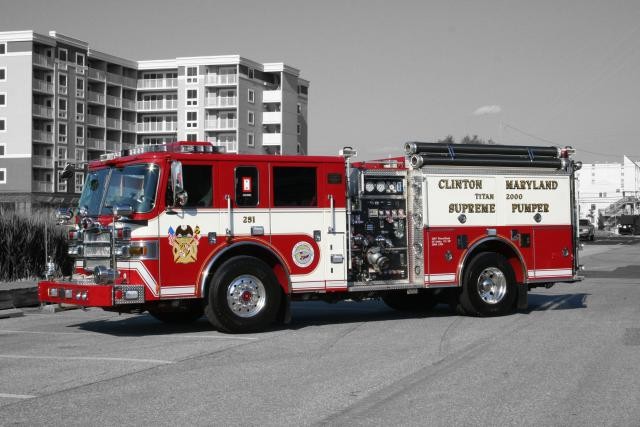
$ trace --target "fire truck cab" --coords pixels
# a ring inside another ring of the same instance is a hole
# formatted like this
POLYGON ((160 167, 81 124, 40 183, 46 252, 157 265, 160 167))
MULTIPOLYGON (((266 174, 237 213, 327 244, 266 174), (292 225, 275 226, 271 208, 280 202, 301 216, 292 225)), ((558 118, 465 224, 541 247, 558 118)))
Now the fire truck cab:
POLYGON ((235 333, 262 330, 277 320, 288 322, 290 301, 319 299, 331 302, 348 299, 382 298, 391 308, 420 312, 442 301, 470 315, 501 315, 526 306, 527 292, 531 287, 579 280, 573 173, 580 165, 570 159, 571 150, 552 147, 488 146, 406 143, 404 156, 382 161, 351 163, 354 150, 344 149, 341 156, 267 156, 218 153, 209 143, 181 142, 141 147, 131 151, 103 156, 100 161, 91 162, 77 210, 59 209, 59 221, 69 226, 69 254, 75 258, 75 269, 71 277, 61 277, 51 265, 46 279, 38 284, 41 302, 74 304, 124 312, 147 312, 164 322, 191 322, 205 314, 218 330, 235 333))

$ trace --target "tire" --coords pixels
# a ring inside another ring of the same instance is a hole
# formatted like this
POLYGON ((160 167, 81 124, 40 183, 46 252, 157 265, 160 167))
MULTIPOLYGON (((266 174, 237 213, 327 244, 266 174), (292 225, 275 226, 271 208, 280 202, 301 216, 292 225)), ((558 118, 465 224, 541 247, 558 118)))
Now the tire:
POLYGON ((238 256, 227 261, 216 271, 209 285, 208 302, 205 312, 211 323, 220 331, 231 333, 246 333, 264 330, 275 321, 282 297, 282 290, 271 268, 264 262, 256 258, 248 256, 238 256))
POLYGON ((503 315, 514 311, 517 294, 515 276, 511 267, 504 256, 496 253, 483 252, 473 258, 465 271, 463 281, 463 288, 460 298, 460 303, 463 313, 480 316, 494 316, 503 315))
POLYGON ((203 316, 204 310, 200 301, 195 302, 171 309, 162 309, 158 307, 153 307, 148 309, 149 314, 156 319, 162 322, 170 324, 186 324, 195 322, 203 316))
POLYGON ((407 294, 406 291, 400 291, 398 292, 391 292, 386 294, 382 298, 386 305, 393 309, 403 312, 412 312, 417 313, 429 311, 431 309, 439 302, 433 293, 428 291, 423 291, 416 294, 407 294))
POLYGON ((595 240, 595 236, 593 233, 590 237, 590 241, 594 241, 595 240))

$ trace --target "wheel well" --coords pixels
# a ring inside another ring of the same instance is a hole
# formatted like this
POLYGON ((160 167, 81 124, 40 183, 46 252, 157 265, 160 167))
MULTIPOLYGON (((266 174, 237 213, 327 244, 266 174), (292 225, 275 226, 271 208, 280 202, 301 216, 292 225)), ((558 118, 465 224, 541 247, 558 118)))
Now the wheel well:
POLYGON ((239 243, 228 248, 209 261, 209 265, 206 268, 201 281, 201 294, 205 300, 208 298, 209 283, 215 272, 223 263, 232 258, 238 256, 251 256, 261 260, 271 267, 279 283, 284 295, 288 294, 290 287, 288 277, 288 273, 281 259, 272 251, 262 246, 252 243, 239 243))
POLYGON ((469 263, 476 255, 482 252, 489 252, 498 253, 505 257, 511 266, 515 276, 516 282, 520 284, 525 283, 526 279, 526 266, 517 249, 507 242, 503 240, 495 238, 496 239, 487 239, 472 247, 465 256, 461 266, 459 277, 460 285, 462 285, 464 274, 469 263))

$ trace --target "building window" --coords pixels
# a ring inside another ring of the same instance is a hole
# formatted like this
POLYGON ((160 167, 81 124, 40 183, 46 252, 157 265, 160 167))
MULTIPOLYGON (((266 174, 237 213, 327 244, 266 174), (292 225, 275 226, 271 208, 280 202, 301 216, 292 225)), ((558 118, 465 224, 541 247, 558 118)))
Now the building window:
POLYGON ((0 168, 0 184, 6 184, 6 168, 0 168))
POLYGON ((58 126, 58 142, 61 143, 66 144, 67 142, 67 125, 64 123, 59 123, 58 126))
POLYGON ((76 172, 74 175, 74 189, 75 193, 81 193, 84 181, 84 173, 82 172, 76 172))
POLYGON ((188 89, 186 95, 186 105, 191 106, 197 106, 198 104, 198 93, 197 89, 188 89))
POLYGON ((83 146, 84 144, 84 127, 82 126, 76 126, 76 145, 83 146))
POLYGON ((0 93, 0 106, 6 106, 6 93, 0 93))
POLYGON ((76 77, 76 96, 83 97, 84 95, 83 90, 84 92, 84 79, 79 77, 76 77))
POLYGON ((308 95, 308 87, 301 85, 299 85, 298 88, 298 94, 308 95))
POLYGON ((62 95, 66 95, 67 93, 67 75, 62 73, 60 73, 58 77, 58 93, 62 95))
POLYGON ((301 125, 299 124, 297 124, 297 135, 301 135, 301 125))
POLYGON ((66 62, 68 57, 68 53, 67 49, 61 48, 59 48, 58 53, 58 58, 60 61, 64 61, 66 62))
POLYGON ((0 55, 2 55, 6 54, 7 50, 6 45, 6 43, 0 43, 0 55))
POLYGON ((301 104, 299 103, 297 103, 297 114, 301 114, 301 104))
POLYGON ((84 54, 80 53, 76 53, 76 64, 80 66, 84 66, 85 64, 85 58, 84 54))
POLYGON ((248 89, 248 102, 250 103, 254 103, 255 101, 255 91, 252 89, 248 89))
POLYGON ((3 157, 5 155, 6 149, 6 145, 4 144, 0 144, 0 157, 3 157))
POLYGON ((6 131, 6 119, 4 118, 0 118, 0 132, 2 132, 6 131))
POLYGON ((6 79, 6 68, 0 68, 0 81, 5 81, 6 79))
POLYGON ((81 102, 77 101, 76 104, 76 114, 80 115, 84 115, 84 111, 85 107, 84 102, 81 102))
POLYGON ((75 151, 75 160, 78 162, 83 162, 85 159, 85 153, 84 149, 78 149, 78 147, 75 151))
POLYGON ((57 190, 57 192, 66 192, 67 190, 67 180, 63 180, 61 177, 63 171, 58 171, 57 190))
POLYGON ((186 114, 187 122, 186 124, 187 128, 193 128, 197 127, 197 112, 195 111, 188 111, 186 114))
POLYGON ((187 141, 193 142, 197 141, 197 134, 193 133, 190 133, 186 135, 187 141))
POLYGON ((254 125, 255 121, 254 111, 248 111, 248 124, 250 125, 254 125))
POLYGON ((254 69, 250 68, 249 67, 247 75, 249 79, 253 79, 254 77, 254 69))
POLYGON ((196 67, 187 67, 186 69, 187 79, 187 83, 197 83, 198 81, 198 68, 196 67))
POLYGON ((255 143, 254 134, 250 132, 250 133, 247 134, 247 146, 250 147, 255 147, 255 143))

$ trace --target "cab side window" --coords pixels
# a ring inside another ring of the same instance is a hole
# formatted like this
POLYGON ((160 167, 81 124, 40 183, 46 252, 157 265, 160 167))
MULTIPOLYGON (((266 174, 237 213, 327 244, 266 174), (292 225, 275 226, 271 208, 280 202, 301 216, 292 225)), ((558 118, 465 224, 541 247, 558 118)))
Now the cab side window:
MULTIPOLYGON (((211 166, 203 165, 187 165, 183 164, 183 179, 184 185, 188 198, 184 208, 205 208, 212 207, 212 170, 211 166)), ((173 198, 170 181, 169 179, 166 196, 166 203, 170 205, 173 198)))
POLYGON ((273 182, 274 206, 286 207, 295 206, 317 206, 317 183, 316 168, 310 167, 273 167, 273 182))
POLYGON ((237 206, 250 207, 254 207, 258 205, 259 201, 259 192, 258 171, 256 167, 252 166, 243 166, 235 168, 235 200, 237 206))

